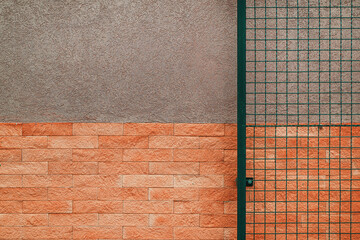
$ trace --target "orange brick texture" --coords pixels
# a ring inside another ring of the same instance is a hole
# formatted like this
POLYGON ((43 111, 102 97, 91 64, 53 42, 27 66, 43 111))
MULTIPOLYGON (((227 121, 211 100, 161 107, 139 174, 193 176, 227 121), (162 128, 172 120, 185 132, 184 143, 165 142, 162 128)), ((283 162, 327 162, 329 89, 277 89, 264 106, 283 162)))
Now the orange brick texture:
POLYGON ((155 123, 1 123, 0 131, 0 239, 236 239, 236 200, 237 192, 235 183, 236 173, 236 124, 177 124, 155 123))
MULTIPOLYGON (((98 123, 2 123, 0 129, 0 239, 208 239, 236 239, 236 185, 237 129, 235 124, 98 123)), ((284 127, 272 125, 266 127, 256 127, 249 125, 247 129, 247 176, 255 177, 255 186, 247 188, 247 239, 341 239, 352 239, 360 233, 360 127, 349 126, 319 127, 296 126, 284 127)))
POLYGON ((255 186, 247 188, 247 239, 360 239, 360 126, 343 125, 339 126, 291 126, 283 127, 272 125, 261 127, 248 125, 247 130, 247 175, 255 178, 255 186))

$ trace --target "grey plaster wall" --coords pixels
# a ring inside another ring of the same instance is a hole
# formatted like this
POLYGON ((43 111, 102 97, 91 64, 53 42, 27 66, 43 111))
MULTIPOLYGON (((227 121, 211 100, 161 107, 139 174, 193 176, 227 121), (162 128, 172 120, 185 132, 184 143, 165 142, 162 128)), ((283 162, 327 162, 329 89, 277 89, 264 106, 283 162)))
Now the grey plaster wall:
POLYGON ((236 0, 56 0, 1 0, 0 5, 0 122, 79 122, 236 122, 236 0))
POLYGON ((247 122, 252 123, 275 122, 284 123, 360 123, 360 0, 322 0, 318 1, 306 0, 247 0, 247 115, 247 122))
MULTIPOLYGON (((0 0, 0 122, 220 122, 231 123, 236 122, 236 0, 20 0, 0 0)), ((343 8, 339 8, 340 1, 321 0, 319 9, 319 1, 263 0, 247 0, 247 92, 247 122, 305 123, 330 122, 360 122, 360 30, 360 6, 358 1, 345 0, 341 1, 343 8)))

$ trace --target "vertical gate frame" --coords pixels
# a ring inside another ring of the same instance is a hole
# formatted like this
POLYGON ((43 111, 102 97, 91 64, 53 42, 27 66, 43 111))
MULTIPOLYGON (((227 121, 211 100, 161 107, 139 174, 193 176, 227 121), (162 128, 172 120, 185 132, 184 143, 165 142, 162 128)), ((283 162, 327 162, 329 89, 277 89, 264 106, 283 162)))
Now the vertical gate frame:
POLYGON ((238 165, 237 174, 237 240, 245 240, 246 236, 246 165, 246 0, 238 0, 237 3, 237 118, 238 134, 237 167, 238 165))

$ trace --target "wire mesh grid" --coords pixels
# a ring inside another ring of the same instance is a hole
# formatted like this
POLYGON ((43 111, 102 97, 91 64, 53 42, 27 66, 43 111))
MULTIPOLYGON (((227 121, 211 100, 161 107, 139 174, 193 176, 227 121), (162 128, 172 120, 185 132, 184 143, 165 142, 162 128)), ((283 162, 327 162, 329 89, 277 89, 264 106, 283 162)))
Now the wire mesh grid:
POLYGON ((246 0, 246 43, 247 47, 246 72, 246 116, 247 120, 246 135, 246 165, 247 177, 253 177, 255 181, 254 186, 246 189, 246 239, 360 239, 360 5, 360 1, 352 0, 246 0))

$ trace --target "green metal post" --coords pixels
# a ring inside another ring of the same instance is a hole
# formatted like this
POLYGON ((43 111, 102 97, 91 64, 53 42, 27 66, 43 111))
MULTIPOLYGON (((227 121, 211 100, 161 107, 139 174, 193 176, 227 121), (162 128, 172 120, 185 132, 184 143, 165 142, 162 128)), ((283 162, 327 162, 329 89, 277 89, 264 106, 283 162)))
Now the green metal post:
POLYGON ((238 211, 237 214, 237 240, 245 240, 246 236, 246 173, 246 0, 238 0, 237 11, 237 65, 237 114, 238 136, 238 157, 237 186, 238 211))

